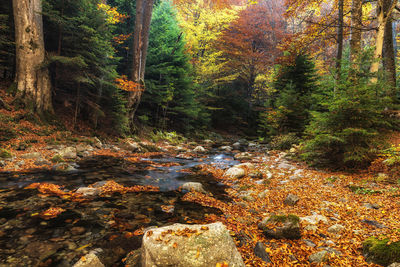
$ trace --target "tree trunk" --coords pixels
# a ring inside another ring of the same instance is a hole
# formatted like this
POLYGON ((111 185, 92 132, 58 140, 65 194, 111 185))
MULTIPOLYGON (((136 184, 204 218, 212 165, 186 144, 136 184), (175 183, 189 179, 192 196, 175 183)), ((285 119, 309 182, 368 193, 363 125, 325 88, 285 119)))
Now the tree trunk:
POLYGON ((336 70, 337 74, 336 78, 338 81, 341 77, 341 71, 343 52, 343 34, 344 14, 343 16, 344 8, 344 0, 339 0, 338 5, 338 9, 339 13, 338 14, 338 31, 337 42, 338 46, 337 55, 336 70))
POLYGON ((140 74, 140 81, 144 81, 145 68, 146 66, 147 53, 149 42, 149 37, 150 29, 152 14, 154 0, 147 0, 147 2, 145 8, 144 16, 143 21, 143 27, 142 34, 143 38, 142 40, 143 44, 142 51, 142 58, 140 74))
POLYGON ((396 0, 378 0, 377 7, 378 30, 376 35, 375 42, 375 49, 373 61, 370 68, 370 72, 375 75, 371 80, 372 83, 376 83, 377 79, 376 75, 379 69, 380 62, 382 58, 386 25, 389 18, 391 18, 392 13, 398 1, 396 0), (384 8, 387 3, 388 8, 384 8))
POLYGON ((149 36, 152 12, 154 0, 137 0, 136 5, 136 14, 134 34, 133 53, 132 80, 138 84, 137 88, 134 92, 130 92, 129 97, 128 104, 129 118, 131 126, 133 126, 133 122, 134 116, 140 102, 141 96, 144 89, 144 80, 145 68, 147 53, 149 36))
POLYGON ((15 25, 16 59, 16 76, 15 80, 17 85, 17 95, 27 108, 30 108, 39 113, 48 112, 53 112, 51 92, 51 84, 48 69, 41 66, 45 58, 45 52, 43 36, 43 25, 41 12, 42 12, 41 0, 13 0, 13 9, 15 25))
MULTIPOLYGON (((393 29, 393 21, 392 16, 389 16, 385 28, 384 40, 383 55, 384 58, 383 63, 385 71, 386 77, 390 86, 387 91, 387 95, 394 99, 395 99, 396 95, 396 75, 395 54, 394 50, 393 29)), ((387 12, 390 7, 390 3, 386 1, 384 4, 384 12, 387 12)))
POLYGON ((352 66, 350 71, 350 77, 353 81, 356 80, 356 76, 360 66, 358 60, 361 51, 362 29, 363 25, 362 22, 362 0, 352 0, 351 19, 351 37, 350 44, 351 62, 352 66))

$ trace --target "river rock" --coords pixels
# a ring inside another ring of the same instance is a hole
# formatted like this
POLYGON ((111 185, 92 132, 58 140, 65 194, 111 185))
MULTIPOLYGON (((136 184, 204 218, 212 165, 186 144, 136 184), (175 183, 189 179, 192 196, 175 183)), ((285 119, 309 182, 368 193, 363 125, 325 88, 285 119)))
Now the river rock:
POLYGON ((214 141, 213 141, 209 139, 205 139, 207 140, 203 140, 203 144, 204 143, 208 145, 210 145, 214 144, 214 141))
POLYGON ((255 168, 254 164, 250 163, 251 162, 247 162, 245 163, 239 164, 234 166, 234 167, 243 168, 248 170, 253 169, 255 168))
POLYGON ((95 252, 90 252, 90 253, 81 258, 80 259, 77 263, 74 264, 73 267, 104 267, 104 264, 100 261, 95 252))
POLYGON ((203 193, 206 193, 205 189, 204 189, 202 184, 197 182, 188 182, 184 184, 183 183, 182 188, 183 190, 192 191, 203 193))
POLYGON ((81 187, 76 190, 76 193, 81 194, 86 197, 96 196, 100 194, 101 192, 102 191, 98 188, 85 187, 81 187))
POLYGON ((59 152, 59 154, 60 156, 65 159, 75 159, 77 156, 76 148, 72 147, 67 147, 63 149, 59 152))
POLYGON ((385 228, 386 228, 388 227, 374 220, 373 220, 364 219, 360 221, 362 222, 369 225, 376 227, 380 229, 385 228))
POLYGON ((140 247, 139 249, 132 251, 127 255, 125 263, 125 266, 134 267, 140 267, 141 265, 141 257, 142 251, 140 247))
POLYGON ((291 206, 295 206, 300 199, 299 197, 293 194, 288 194, 284 201, 284 204, 287 205, 291 206))
POLYGON ((192 225, 176 224, 159 228, 154 228, 145 232, 143 238, 141 259, 143 267, 161 267, 168 266, 185 267, 189 266, 194 267, 204 267, 215 266, 219 263, 227 262, 231 267, 245 267, 244 263, 236 247, 234 242, 226 228, 221 222, 205 225, 192 225))
POLYGON ((198 146, 194 148, 193 152, 198 153, 205 153, 206 151, 206 149, 205 148, 201 146, 198 146))
POLYGON ((234 167, 229 168, 225 173, 224 175, 231 178, 241 178, 245 176, 246 174, 245 170, 242 168, 234 166, 234 167))
POLYGON ((52 170, 57 171, 70 172, 74 172, 78 170, 73 166, 67 163, 59 163, 55 165, 52 168, 52 170))
POLYGON ((130 152, 137 152, 141 150, 140 144, 130 139, 126 139, 122 141, 121 148, 122 148, 130 152))
POLYGON ((242 146, 240 142, 234 142, 236 143, 232 144, 233 149, 237 150, 241 150, 240 149, 242 146))
POLYGON ((226 152, 231 152, 232 151, 232 147, 228 146, 221 146, 219 149, 226 152))
POLYGON ((94 150, 92 146, 91 145, 79 144, 77 145, 76 146, 76 152, 79 153, 77 154, 82 153, 86 151, 92 151, 94 150))
POLYGON ((321 263, 325 261, 327 257, 328 251, 324 250, 317 252, 309 256, 309 262, 312 263, 321 263))
POLYGON ((101 149, 103 146, 102 142, 96 137, 93 138, 94 144, 94 146, 99 149, 101 149))
POLYGON ((234 155, 234 159, 237 160, 251 160, 252 158, 252 154, 251 154, 248 152, 241 152, 243 153, 238 153, 234 155))
POLYGON ((265 190, 259 193, 258 196, 258 197, 262 199, 266 197, 269 193, 270 191, 267 189, 265 189, 265 190))
POLYGON ((180 154, 179 154, 174 158, 180 159, 193 160, 193 157, 191 155, 182 153, 180 154))
POLYGON ((46 165, 50 165, 51 163, 45 159, 44 159, 40 157, 34 162, 35 165, 40 166, 46 165))
POLYGON ((338 234, 344 230, 345 228, 344 226, 339 224, 336 224, 331 226, 326 230, 329 232, 334 234, 338 234))
POLYGON ((265 218, 258 226, 263 232, 265 236, 269 238, 282 239, 297 239, 301 238, 301 234, 300 223, 299 217, 292 215, 272 215, 272 216, 265 218))
POLYGON ((309 224, 314 225, 319 224, 317 223, 322 222, 326 224, 328 223, 328 218, 322 215, 310 215, 312 216, 308 216, 302 217, 300 218, 301 222, 305 222, 309 224))
POLYGON ((380 209, 380 206, 376 204, 370 203, 364 203, 363 206, 368 209, 380 209))
POLYGON ((26 159, 36 159, 41 157, 41 153, 37 152, 30 152, 32 153, 28 153, 21 155, 21 158, 26 159))
POLYGON ((260 258, 266 263, 271 263, 270 255, 266 252, 266 247, 263 243, 259 242, 257 242, 255 247, 254 250, 255 255, 260 258))

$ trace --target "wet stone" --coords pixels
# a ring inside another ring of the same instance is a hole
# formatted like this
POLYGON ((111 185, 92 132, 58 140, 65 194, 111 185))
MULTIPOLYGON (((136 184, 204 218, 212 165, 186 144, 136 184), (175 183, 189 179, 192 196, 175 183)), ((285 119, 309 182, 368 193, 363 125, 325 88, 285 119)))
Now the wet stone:
POLYGON ((260 258, 266 263, 271 263, 270 255, 266 252, 266 247, 263 243, 259 242, 258 241, 254 249, 254 251, 255 255, 260 258))

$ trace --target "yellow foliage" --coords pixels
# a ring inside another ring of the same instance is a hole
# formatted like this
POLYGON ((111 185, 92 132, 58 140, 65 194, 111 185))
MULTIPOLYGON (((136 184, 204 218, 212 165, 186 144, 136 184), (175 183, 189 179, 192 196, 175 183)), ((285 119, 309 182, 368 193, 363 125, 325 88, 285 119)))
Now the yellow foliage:
MULTIPOLYGON (((180 25, 184 31, 187 44, 187 50, 191 55, 193 59, 192 62, 197 74, 197 82, 201 82, 213 80, 213 78, 220 70, 223 66, 224 63, 221 62, 221 52, 214 48, 214 44, 218 39, 222 31, 228 27, 231 22, 237 18, 237 15, 242 6, 234 6, 227 8, 218 9, 214 8, 203 8, 206 3, 204 0, 197 0, 193 1, 188 1, 177 5, 178 14, 178 18, 180 25)), ((225 79, 233 79, 236 77, 225 77, 225 79)))
POLYGON ((106 21, 110 24, 115 24, 123 22, 128 16, 120 13, 118 12, 116 7, 112 7, 106 4, 101 3, 99 4, 98 5, 98 9, 102 10, 106 13, 107 17, 106 21))

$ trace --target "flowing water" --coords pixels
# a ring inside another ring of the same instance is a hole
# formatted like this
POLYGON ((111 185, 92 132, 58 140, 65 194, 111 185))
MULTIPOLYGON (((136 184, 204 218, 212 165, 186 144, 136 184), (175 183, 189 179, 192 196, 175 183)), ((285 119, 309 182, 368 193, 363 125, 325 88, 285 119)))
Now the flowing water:
POLYGON ((90 250, 99 248, 103 250, 102 259, 107 266, 118 265, 127 253, 140 247, 142 236, 133 234, 139 230, 151 226, 161 226, 174 223, 192 223, 202 220, 206 214, 221 214, 220 210, 181 200, 184 193, 177 189, 186 182, 201 182, 206 190, 212 193, 216 198, 229 201, 225 191, 226 187, 211 176, 201 172, 197 166, 204 164, 210 164, 220 168, 226 168, 238 163, 229 155, 217 154, 206 158, 188 159, 167 158, 145 159, 139 163, 130 163, 122 158, 106 157, 105 156, 89 158, 77 163, 76 170, 70 172, 38 171, 23 174, 10 172, 0 173, 0 266, 69 266, 90 250), (96 183, 100 185, 108 180, 113 180, 125 186, 140 185, 151 185, 160 187, 160 192, 145 192, 121 194, 110 196, 99 196, 90 201, 82 203, 69 201, 55 196, 43 197, 35 190, 24 189, 27 185, 37 182, 53 183, 64 186, 65 190, 73 190, 96 183), (46 220, 36 215, 51 207, 60 207, 66 210, 55 218, 46 220))

